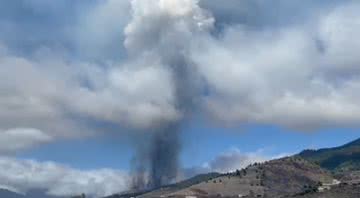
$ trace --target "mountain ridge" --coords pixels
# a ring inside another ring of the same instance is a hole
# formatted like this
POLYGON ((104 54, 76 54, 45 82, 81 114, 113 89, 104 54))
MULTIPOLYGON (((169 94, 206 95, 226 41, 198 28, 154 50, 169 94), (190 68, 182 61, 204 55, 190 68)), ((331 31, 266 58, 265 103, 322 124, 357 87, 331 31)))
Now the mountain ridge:
POLYGON ((340 172, 349 171, 360 170, 360 138, 353 141, 338 147, 320 149, 316 150, 305 150, 296 155, 314 163, 315 163, 328 170, 335 172, 340 172))
MULTIPOLYGON (((292 156, 268 161, 263 163, 256 163, 230 174, 219 174, 207 179, 203 178, 203 181, 192 183, 187 180, 151 191, 139 194, 135 197, 143 198, 162 197, 174 197, 178 198, 191 197, 289 197, 321 197, 322 193, 328 195, 332 193, 337 196, 347 197, 352 198, 360 193, 360 139, 355 140, 340 146, 331 148, 324 148, 316 150, 304 150, 297 154, 292 156), (324 189, 328 190, 325 192, 318 192, 324 189), (338 172, 344 173, 339 176, 338 172), (180 185, 186 183, 190 185, 180 185)), ((127 198, 132 196, 120 195, 114 195, 107 198, 127 198)))
POLYGON ((44 190, 37 189, 33 190, 31 190, 25 194, 20 194, 22 193, 15 192, 11 190, 3 188, 0 188, 0 198, 66 198, 68 197, 63 197, 47 195, 44 190))

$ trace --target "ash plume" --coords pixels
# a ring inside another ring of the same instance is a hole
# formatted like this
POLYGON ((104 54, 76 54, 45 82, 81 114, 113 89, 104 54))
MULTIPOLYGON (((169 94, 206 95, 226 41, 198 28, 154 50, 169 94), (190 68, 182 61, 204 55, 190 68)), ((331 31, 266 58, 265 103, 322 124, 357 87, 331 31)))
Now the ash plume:
POLYGON ((150 153, 150 175, 149 188, 156 188, 161 186, 165 184, 173 183, 176 178, 178 173, 179 156, 180 146, 178 126, 169 126, 159 131, 153 135, 151 142, 150 153))
MULTIPOLYGON (((146 145, 140 147, 136 156, 134 164, 136 169, 132 185, 134 189, 146 189, 157 188, 176 181, 179 165, 179 155, 181 148, 180 136, 183 119, 182 119, 169 123, 165 123, 150 132, 151 136, 146 145)), ((174 88, 177 100, 175 105, 177 109, 182 115, 183 117, 191 112, 190 108, 194 106, 195 96, 196 89, 194 87, 196 83, 192 81, 191 75, 191 71, 189 67, 190 64, 185 61, 185 59, 179 59, 171 65, 171 70, 174 75, 174 88)))
POLYGON ((147 145, 140 147, 134 161, 134 174, 133 189, 156 188, 176 181, 178 173, 179 161, 179 155, 181 144, 179 137, 184 117, 190 113, 196 102, 197 92, 196 72, 190 59, 188 54, 191 38, 204 32, 213 26, 213 20, 209 14, 199 7, 197 1, 190 0, 133 0, 132 3, 133 14, 132 19, 125 29, 125 46, 128 51, 131 58, 137 59, 141 59, 148 64, 144 67, 158 67, 167 72, 171 77, 172 91, 173 89, 171 105, 175 108, 178 115, 177 119, 169 120, 157 121, 154 128, 151 133, 151 137, 147 145))
POLYGON ((132 182, 131 187, 135 190, 140 190, 157 188, 161 186, 175 182, 178 175, 179 167, 179 154, 181 150, 181 143, 179 138, 181 126, 181 121, 176 123, 168 124, 156 129, 146 136, 147 141, 142 140, 137 143, 137 151, 132 161, 132 182))

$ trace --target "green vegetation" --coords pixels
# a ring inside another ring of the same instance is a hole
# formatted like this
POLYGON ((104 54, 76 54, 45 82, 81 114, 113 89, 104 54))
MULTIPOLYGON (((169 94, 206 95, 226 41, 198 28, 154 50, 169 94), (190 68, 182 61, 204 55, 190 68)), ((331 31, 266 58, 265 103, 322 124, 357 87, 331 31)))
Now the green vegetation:
POLYGON ((325 149, 315 150, 305 150, 297 155, 320 166, 331 171, 338 172, 351 171, 356 170, 360 170, 360 139, 359 139, 352 142, 339 147, 325 149))

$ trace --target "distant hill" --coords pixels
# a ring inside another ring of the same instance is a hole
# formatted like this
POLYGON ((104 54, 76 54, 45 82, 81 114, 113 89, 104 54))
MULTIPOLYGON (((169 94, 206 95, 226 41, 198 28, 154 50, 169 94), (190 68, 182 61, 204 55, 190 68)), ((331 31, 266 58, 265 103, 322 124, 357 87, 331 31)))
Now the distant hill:
POLYGON ((298 155, 298 156, 315 163, 326 169, 337 172, 343 172, 356 170, 360 170, 360 138, 354 141, 339 147, 323 149, 315 150, 305 150, 298 155))
POLYGON ((21 194, 5 189, 0 189, 0 198, 64 198, 62 197, 58 197, 46 195, 44 191, 40 190, 33 190, 29 191, 26 195, 21 194))
POLYGON ((227 197, 249 196, 252 197, 278 197, 286 195, 299 193, 305 191, 305 187, 314 188, 321 183, 331 182, 333 179, 329 173, 318 166, 300 158, 289 157, 262 163, 255 164, 231 174, 227 174, 198 184, 169 195, 181 197, 183 195, 210 197, 214 196, 227 197))
MULTIPOLYGON (((221 174, 215 173, 203 174, 182 182, 150 191, 137 193, 136 196, 140 198, 167 197, 182 198, 187 196, 200 197, 237 197, 241 196, 254 197, 278 197, 300 193, 306 190, 315 188, 322 183, 333 182, 333 177, 329 173, 318 166, 301 158, 288 157, 263 163, 257 163, 246 168, 229 174, 221 174)), ((124 194, 111 196, 108 198, 129 198, 134 196, 134 194, 124 194)))
POLYGON ((0 189, 0 197, 3 198, 25 198, 25 196, 11 191, 4 189, 0 189))
POLYGON ((315 150, 305 150, 295 156, 277 159, 262 163, 256 163, 245 168, 229 174, 212 173, 200 175, 182 182, 152 190, 128 193, 110 196, 109 198, 129 198, 135 195, 139 198, 168 197, 176 198, 193 197, 205 198, 206 197, 242 197, 246 198, 263 197, 285 198, 283 197, 312 198, 349 198, 360 197, 360 139, 354 141, 339 147, 315 150))
POLYGON ((186 188, 191 187, 189 186, 195 185, 204 181, 214 178, 218 177, 222 174, 214 172, 210 172, 212 173, 200 174, 186 180, 179 182, 175 184, 168 185, 163 187, 151 190, 140 191, 136 192, 137 191, 131 191, 106 197, 107 198, 120 198, 137 197, 144 194, 150 194, 154 196, 154 197, 157 195, 161 196, 160 195, 172 192, 186 188))
POLYGON ((291 196, 285 197, 288 198, 356 198, 360 197, 360 187, 357 183, 356 185, 341 185, 335 186, 328 190, 323 192, 311 192, 303 195, 291 196))

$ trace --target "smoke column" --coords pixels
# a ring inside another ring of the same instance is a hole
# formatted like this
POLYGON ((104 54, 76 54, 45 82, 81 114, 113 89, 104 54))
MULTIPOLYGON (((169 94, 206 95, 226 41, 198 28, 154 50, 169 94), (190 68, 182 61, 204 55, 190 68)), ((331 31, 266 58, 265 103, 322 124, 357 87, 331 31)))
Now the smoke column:
POLYGON ((176 120, 159 122, 152 133, 151 137, 146 146, 142 145, 135 157, 134 165, 135 169, 133 185, 134 189, 155 188, 174 182, 178 174, 179 162, 179 155, 181 144, 179 137, 182 123, 195 105, 198 94, 197 85, 196 70, 188 56, 188 51, 191 44, 191 39, 200 34, 207 33, 212 26, 214 21, 212 16, 198 6, 198 1, 194 0, 135 0, 131 1, 133 14, 132 18, 125 30, 125 46, 132 58, 136 60, 142 59, 147 65, 143 67, 154 67, 154 65, 169 73, 171 77, 173 90, 173 96, 172 107, 175 108, 179 116, 176 120))
POLYGON ((178 165, 179 159, 178 159, 180 148, 180 143, 178 135, 178 126, 170 126, 161 130, 154 134, 151 144, 150 157, 151 163, 150 180, 149 187, 155 188, 173 182, 177 175, 178 171, 178 165))
POLYGON ((180 132, 180 128, 179 123, 169 124, 165 126, 161 129, 157 129, 150 132, 150 136, 146 136, 146 142, 142 141, 137 145, 137 152, 132 162, 132 178, 133 176, 132 184, 132 188, 136 190, 140 190, 156 188, 176 181, 179 165, 179 154, 181 147, 181 143, 179 138, 180 132))
MULTIPOLYGON (((137 154, 135 164, 136 169, 133 184, 134 189, 156 188, 176 181, 179 165, 179 154, 181 150, 181 142, 179 138, 183 119, 180 119, 175 122, 167 123, 163 124, 152 132, 151 130, 151 137, 146 146, 142 145, 137 154), (150 172, 147 179, 146 175, 146 171, 150 172)), ((182 113, 183 117, 190 113, 195 101, 196 83, 193 80, 190 68, 191 64, 187 63, 183 57, 176 59, 172 59, 173 63, 168 63, 172 65, 170 68, 174 76, 173 78, 174 82, 174 88, 177 100, 175 105, 177 110, 182 113)))

